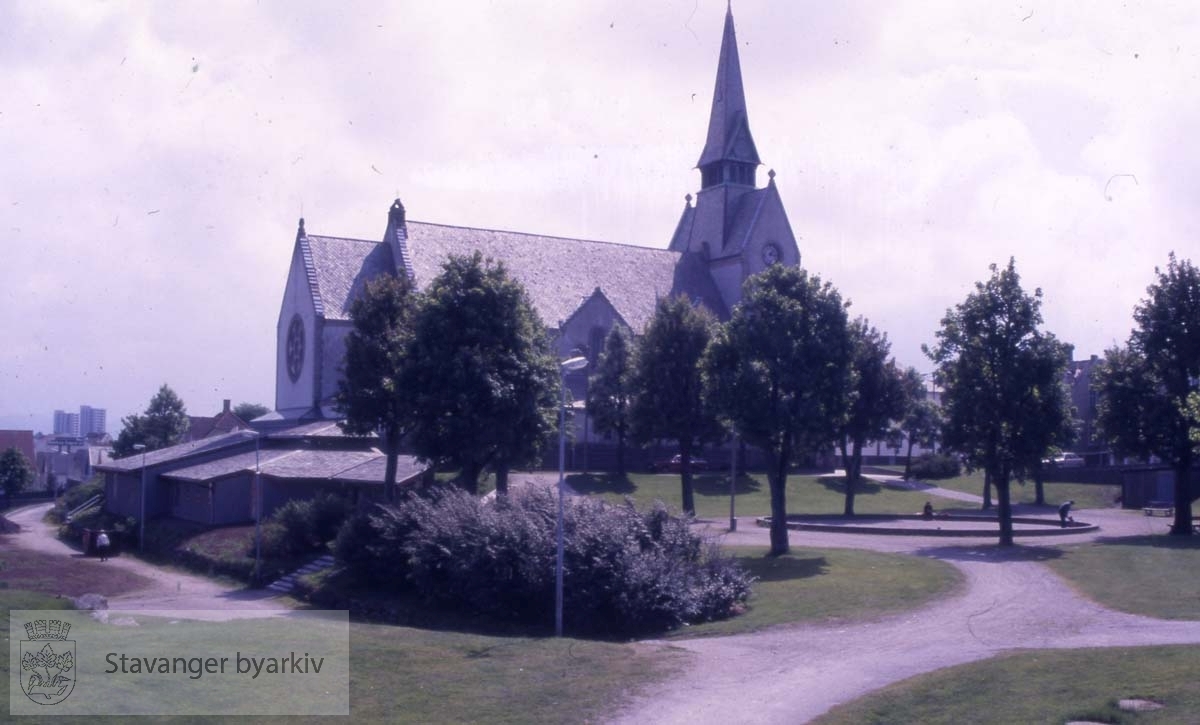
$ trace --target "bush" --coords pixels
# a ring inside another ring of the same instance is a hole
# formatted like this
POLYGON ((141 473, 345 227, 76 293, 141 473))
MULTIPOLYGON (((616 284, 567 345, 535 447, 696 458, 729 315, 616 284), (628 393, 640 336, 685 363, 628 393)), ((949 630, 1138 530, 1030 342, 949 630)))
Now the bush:
POLYGON ((313 498, 305 500, 294 499, 288 501, 274 511, 263 525, 262 536, 263 551, 268 557, 286 557, 317 551, 337 536, 340 527, 346 518, 349 508, 344 499, 333 494, 321 493, 313 498))
MULTIPOLYGON (((546 624, 553 619, 556 548, 555 529, 557 500, 550 489, 518 491, 492 502, 480 500, 457 489, 437 489, 424 498, 412 494, 392 508, 381 507, 345 522, 334 550, 339 560, 359 578, 377 586, 414 593, 426 603, 496 620, 546 624)), ((564 514, 564 606, 569 630, 606 635, 662 631, 688 623, 727 617, 749 596, 751 577, 689 530, 687 520, 672 516, 660 505, 641 513, 630 504, 614 507, 598 500, 574 499, 564 514)))
POLYGON ((961 475, 961 463, 957 457, 937 454, 923 454, 912 463, 911 474, 913 478, 927 480, 952 478, 961 475))

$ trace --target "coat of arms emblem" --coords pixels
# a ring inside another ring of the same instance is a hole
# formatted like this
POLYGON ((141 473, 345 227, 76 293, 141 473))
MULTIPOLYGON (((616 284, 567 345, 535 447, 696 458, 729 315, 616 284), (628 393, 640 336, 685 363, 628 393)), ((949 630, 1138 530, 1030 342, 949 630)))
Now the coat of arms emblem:
POLYGON ((65 700, 73 691, 76 659, 75 641, 67 638, 71 627, 69 623, 52 619, 40 619, 25 624, 27 638, 20 642, 21 658, 21 689, 35 703, 43 705, 53 705, 65 700))

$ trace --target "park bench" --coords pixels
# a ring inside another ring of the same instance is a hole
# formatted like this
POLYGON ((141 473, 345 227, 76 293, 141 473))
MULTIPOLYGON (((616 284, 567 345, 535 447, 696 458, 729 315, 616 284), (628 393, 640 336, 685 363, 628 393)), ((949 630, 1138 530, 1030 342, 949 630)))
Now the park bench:
POLYGON ((1170 517, 1174 515, 1174 508, 1172 504, 1166 502, 1156 501, 1150 501, 1143 509, 1144 515, 1149 516, 1155 516, 1170 517))

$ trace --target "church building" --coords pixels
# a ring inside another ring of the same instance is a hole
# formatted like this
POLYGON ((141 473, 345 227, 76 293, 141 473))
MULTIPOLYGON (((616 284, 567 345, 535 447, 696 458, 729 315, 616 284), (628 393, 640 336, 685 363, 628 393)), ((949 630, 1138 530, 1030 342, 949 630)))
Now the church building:
POLYGON ((389 206, 383 240, 364 240, 308 233, 301 218, 277 326, 276 422, 282 424, 337 419, 333 403, 344 355, 345 337, 352 327, 349 309, 368 281, 384 274, 404 274, 421 290, 439 273, 448 256, 479 253, 503 264, 511 276, 523 284, 562 358, 581 350, 594 359, 610 329, 619 324, 639 335, 652 317, 659 298, 683 294, 724 320, 740 299, 744 280, 771 264, 800 265, 800 253, 771 170, 765 186, 757 186, 760 157, 750 129, 732 13, 727 10, 707 134, 697 164, 702 186, 694 198, 689 193, 674 234, 665 248, 545 236, 530 233, 462 227, 411 220, 399 198, 389 206))

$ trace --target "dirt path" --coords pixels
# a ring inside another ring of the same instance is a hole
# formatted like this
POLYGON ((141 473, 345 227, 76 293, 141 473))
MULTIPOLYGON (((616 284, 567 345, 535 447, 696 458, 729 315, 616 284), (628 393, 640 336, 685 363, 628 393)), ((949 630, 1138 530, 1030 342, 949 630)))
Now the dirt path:
MULTIPOLYGON (((287 601, 266 590, 247 590, 230 588, 214 580, 153 565, 129 556, 117 556, 109 559, 104 565, 131 571, 151 581, 149 586, 108 600, 109 609, 118 610, 250 610, 262 612, 287 608, 287 601)), ((7 536, 6 541, 19 548, 39 551, 54 555, 69 556, 79 553, 57 538, 55 527, 41 521, 51 504, 45 503, 18 509, 8 513, 6 518, 21 526, 21 531, 7 536)))
MULTIPOLYGON (((695 654, 691 666, 674 679, 649 690, 614 719, 621 723, 680 723, 705 722, 801 723, 890 683, 947 666, 974 661, 1014 648, 1069 648, 1183 643, 1200 645, 1200 621, 1168 621, 1114 612, 1080 596, 1038 560, 1046 553, 1034 545, 1003 551, 990 544, 957 545, 960 540, 913 537, 873 537, 865 535, 791 532, 794 546, 831 546, 874 549, 935 558, 956 566, 966 577, 966 587, 958 595, 913 612, 850 626, 800 626, 747 635, 670 642, 695 654)), ((1101 523, 1101 533, 1054 538, 1054 543, 1082 541, 1099 536, 1125 536, 1159 531, 1143 517, 1117 511, 1081 511, 1078 518, 1101 523)), ((731 543, 766 543, 766 531, 744 520, 738 533, 725 538, 731 543)))

